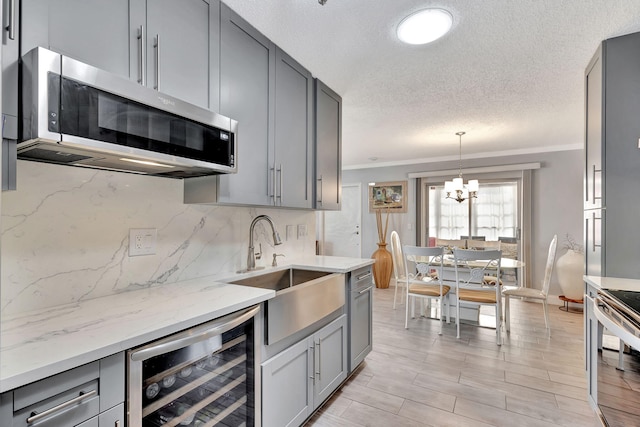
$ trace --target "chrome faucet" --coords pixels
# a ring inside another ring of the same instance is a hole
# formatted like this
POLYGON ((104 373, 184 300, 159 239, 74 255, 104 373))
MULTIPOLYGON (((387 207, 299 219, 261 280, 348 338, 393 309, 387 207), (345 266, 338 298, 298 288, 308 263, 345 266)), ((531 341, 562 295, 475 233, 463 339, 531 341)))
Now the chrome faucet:
POLYGON ((261 252, 258 254, 255 253, 254 242, 253 238, 254 230, 255 225, 261 220, 264 220, 268 222, 272 230, 273 238, 274 245, 278 245, 282 244, 281 238, 275 228, 272 220, 269 216, 265 215, 258 215, 252 222, 250 226, 250 236, 248 252, 247 267, 247 271, 251 271, 256 269, 255 263, 256 257, 260 258, 261 252))

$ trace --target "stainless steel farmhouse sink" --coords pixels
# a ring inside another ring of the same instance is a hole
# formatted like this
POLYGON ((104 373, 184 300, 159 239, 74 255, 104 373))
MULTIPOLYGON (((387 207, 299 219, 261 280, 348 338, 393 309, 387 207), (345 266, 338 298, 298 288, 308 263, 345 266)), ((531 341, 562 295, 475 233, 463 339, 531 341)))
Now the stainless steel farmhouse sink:
POLYGON ((289 268, 233 281, 229 283, 239 285, 270 289, 276 291, 276 297, 267 301, 265 311, 265 320, 266 344, 272 344, 320 320, 345 305, 345 279, 344 274, 289 268))

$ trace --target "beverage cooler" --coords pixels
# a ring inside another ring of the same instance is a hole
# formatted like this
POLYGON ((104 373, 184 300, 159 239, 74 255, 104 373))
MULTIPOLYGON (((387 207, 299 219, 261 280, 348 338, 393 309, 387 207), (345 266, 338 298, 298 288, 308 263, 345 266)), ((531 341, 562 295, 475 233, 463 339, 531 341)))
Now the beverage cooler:
POLYGON ((127 352, 127 377, 128 427, 181 426, 204 427, 222 426, 227 427, 251 427, 259 424, 256 416, 259 405, 256 400, 259 385, 255 375, 258 368, 254 355, 257 343, 254 331, 254 319, 259 310, 259 305, 195 327, 127 352))

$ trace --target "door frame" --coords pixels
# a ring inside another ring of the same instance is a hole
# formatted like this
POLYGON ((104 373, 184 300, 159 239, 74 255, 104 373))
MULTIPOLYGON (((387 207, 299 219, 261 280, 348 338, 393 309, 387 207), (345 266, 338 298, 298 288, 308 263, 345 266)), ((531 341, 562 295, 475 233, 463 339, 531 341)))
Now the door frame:
MULTIPOLYGON (((325 237, 326 224, 325 211, 316 211, 317 237, 318 242, 316 252, 319 255, 325 255, 325 237)), ((358 191, 358 198, 356 199, 359 211, 356 217, 358 218, 360 228, 360 232, 358 234, 360 253, 357 257, 362 257, 362 183, 349 183, 341 185, 341 193, 344 198, 344 187, 355 187, 358 191)), ((345 209, 345 204, 344 201, 341 205, 341 210, 345 209)))

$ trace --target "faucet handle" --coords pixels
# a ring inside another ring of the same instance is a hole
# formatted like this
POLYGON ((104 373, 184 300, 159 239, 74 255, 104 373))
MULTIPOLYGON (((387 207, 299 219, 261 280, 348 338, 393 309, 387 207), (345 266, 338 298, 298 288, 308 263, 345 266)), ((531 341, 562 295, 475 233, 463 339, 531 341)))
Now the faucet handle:
POLYGON ((261 243, 259 243, 259 251, 255 253, 255 258, 257 259, 261 259, 262 253, 261 243))
POLYGON ((277 257, 280 256, 285 257, 285 255, 284 254, 280 254, 274 253, 273 256, 273 260, 272 265, 273 267, 277 266, 277 257))

